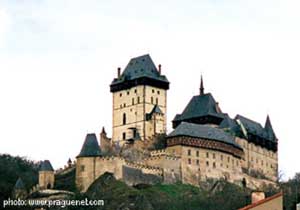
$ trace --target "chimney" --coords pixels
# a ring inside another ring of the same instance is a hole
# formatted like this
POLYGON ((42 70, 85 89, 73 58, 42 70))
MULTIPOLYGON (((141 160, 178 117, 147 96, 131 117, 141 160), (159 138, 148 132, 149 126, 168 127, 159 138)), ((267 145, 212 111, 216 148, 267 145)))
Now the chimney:
POLYGON ((160 75, 161 73, 161 64, 158 65, 158 71, 160 75))
POLYGON ((251 201, 252 205, 254 203, 256 203, 261 200, 265 199, 265 195, 264 192, 258 192, 260 191, 256 192, 252 192, 251 197, 251 201))
POLYGON ((116 78, 119 78, 121 74, 121 68, 119 66, 117 70, 118 70, 118 77, 116 78))

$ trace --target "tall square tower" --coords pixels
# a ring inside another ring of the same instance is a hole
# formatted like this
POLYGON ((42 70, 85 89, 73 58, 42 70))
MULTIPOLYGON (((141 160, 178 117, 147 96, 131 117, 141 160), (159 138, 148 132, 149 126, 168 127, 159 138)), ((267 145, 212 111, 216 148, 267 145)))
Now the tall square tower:
POLYGON ((120 67, 118 70, 118 76, 111 82, 110 89, 113 95, 113 119, 112 128, 113 132, 112 137, 112 142, 119 142, 121 145, 127 142, 132 142, 138 140, 151 140, 152 137, 157 134, 161 134, 166 132, 167 95, 167 91, 169 88, 169 83, 166 77, 161 74, 161 66, 156 67, 149 55, 145 55, 134 58, 132 58, 122 73, 120 67))

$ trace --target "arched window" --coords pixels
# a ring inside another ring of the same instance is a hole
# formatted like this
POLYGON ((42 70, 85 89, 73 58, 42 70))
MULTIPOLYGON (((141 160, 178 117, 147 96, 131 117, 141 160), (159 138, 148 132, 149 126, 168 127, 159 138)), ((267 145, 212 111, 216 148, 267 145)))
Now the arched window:
POLYGON ((127 124, 126 123, 126 113, 123 113, 123 125, 127 124))

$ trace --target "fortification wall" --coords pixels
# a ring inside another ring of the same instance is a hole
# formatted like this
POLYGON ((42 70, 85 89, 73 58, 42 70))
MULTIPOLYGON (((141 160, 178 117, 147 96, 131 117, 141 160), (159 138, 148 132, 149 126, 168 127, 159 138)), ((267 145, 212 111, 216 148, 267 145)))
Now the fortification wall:
POLYGON ((243 148, 245 155, 244 162, 243 160, 242 167, 250 171, 258 172, 262 174, 268 178, 274 181, 278 180, 277 179, 278 171, 278 156, 277 152, 274 152, 265 148, 256 145, 252 143, 250 143, 245 139, 241 139, 243 138, 236 137, 236 142, 243 148))

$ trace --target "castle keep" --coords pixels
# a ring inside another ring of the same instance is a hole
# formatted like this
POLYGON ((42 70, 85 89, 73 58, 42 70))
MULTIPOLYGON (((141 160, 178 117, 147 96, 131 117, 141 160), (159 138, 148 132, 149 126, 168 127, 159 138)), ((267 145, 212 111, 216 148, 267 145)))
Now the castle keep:
POLYGON ((115 143, 119 142, 122 146, 125 142, 138 140, 145 141, 149 141, 155 134, 164 133, 166 132, 166 122, 167 100, 167 91, 169 88, 169 83, 166 77, 161 74, 161 66, 157 69, 149 55, 131 59, 122 74, 119 67, 117 77, 112 82, 110 86, 110 90, 113 96, 113 116, 112 129, 113 131, 112 140, 115 143))
MULTIPOLYGON (((161 65, 156 66, 149 55, 144 55, 130 60, 123 72, 118 68, 117 77, 113 79, 110 88, 113 100, 112 115, 112 138, 108 137, 103 127, 98 139, 96 134, 87 134, 80 153, 76 158, 76 186, 81 191, 86 191, 97 178, 106 172, 113 173, 115 177, 131 185, 143 183, 147 184, 183 182, 198 186, 210 179, 214 180, 225 179, 236 184, 243 185, 256 190, 267 184, 275 185, 278 173, 278 140, 274 132, 269 116, 266 117, 266 121, 264 126, 241 115, 231 118, 227 113, 223 112, 211 93, 205 93, 203 80, 201 79, 199 94, 192 97, 183 111, 172 119, 173 131, 166 133, 167 93, 169 82, 166 76, 162 74, 161 65)), ((48 163, 44 163, 44 170, 40 172, 40 186, 47 188, 53 186, 53 170, 48 163)))

